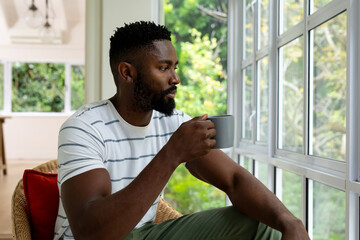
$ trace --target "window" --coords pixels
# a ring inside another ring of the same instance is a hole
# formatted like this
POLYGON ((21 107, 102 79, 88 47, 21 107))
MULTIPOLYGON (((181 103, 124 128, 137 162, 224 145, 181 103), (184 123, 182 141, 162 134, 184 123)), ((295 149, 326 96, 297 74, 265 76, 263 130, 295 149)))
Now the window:
MULTIPOLYGON (((176 100, 176 107, 192 117, 198 116, 206 113, 209 115, 219 115, 227 113, 227 21, 228 7, 227 0, 195 0, 191 1, 173 0, 164 0, 165 24, 172 33, 172 41, 176 49, 179 62, 177 73, 181 81, 179 85, 176 100)), ((226 202, 225 194, 218 189, 193 177, 182 164, 176 170, 172 176, 164 192, 167 200, 181 213, 190 213, 211 208, 225 206, 226 202)))
POLYGON ((7 113, 24 113, 33 112, 52 113, 69 112, 78 108, 84 103, 84 65, 74 65, 66 63, 15 62, 6 62, 0 66, 0 85, 2 94, 0 99, 1 109, 7 113), (5 95, 4 86, 9 85, 11 91, 5 95), (9 65, 9 68, 4 67, 9 65))
POLYGON ((304 63, 303 54, 303 38, 300 37, 285 45, 279 49, 279 92, 278 99, 279 103, 278 126, 278 148, 299 153, 303 153, 303 120, 304 106, 303 83, 303 61, 304 63))
POLYGON ((277 168, 276 171, 276 195, 293 214, 297 217, 301 219, 302 217, 302 210, 303 212, 302 205, 302 180, 301 176, 292 173, 288 171, 277 168))
POLYGON ((312 55, 311 68, 310 98, 310 127, 311 133, 309 154, 336 160, 345 161, 346 147, 346 107, 346 69, 346 12, 344 12, 319 26, 311 31, 312 44, 311 55, 312 55))
POLYGON ((237 125, 235 153, 239 156, 238 162, 272 190, 294 215, 302 219, 309 232, 312 239, 359 239, 360 154, 359 147, 360 125, 359 118, 360 114, 359 55, 360 30, 359 26, 360 2, 348 0, 229 0, 230 7, 235 9, 229 25, 235 32, 230 34, 233 38, 234 45, 229 51, 230 59, 234 59, 234 63, 229 63, 236 74, 228 80, 234 82, 235 94, 231 100, 236 116, 237 125), (239 34, 235 33, 240 28, 239 34))

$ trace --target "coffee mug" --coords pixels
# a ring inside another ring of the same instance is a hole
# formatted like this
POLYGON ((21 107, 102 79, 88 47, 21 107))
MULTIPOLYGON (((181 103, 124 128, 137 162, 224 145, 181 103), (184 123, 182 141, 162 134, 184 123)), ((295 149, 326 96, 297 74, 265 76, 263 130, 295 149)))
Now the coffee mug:
POLYGON ((220 115, 216 116, 209 116, 207 119, 213 122, 215 126, 216 131, 216 135, 214 138, 216 141, 216 145, 212 148, 228 148, 233 146, 234 138, 234 117, 231 115, 220 115))

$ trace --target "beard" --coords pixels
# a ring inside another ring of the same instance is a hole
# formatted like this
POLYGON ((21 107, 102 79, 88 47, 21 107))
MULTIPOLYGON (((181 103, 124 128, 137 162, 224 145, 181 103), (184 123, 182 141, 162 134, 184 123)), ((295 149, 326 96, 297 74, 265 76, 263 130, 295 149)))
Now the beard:
POLYGON ((144 80, 141 73, 139 73, 137 78, 135 79, 134 84, 135 109, 139 109, 141 111, 145 111, 156 110, 168 116, 172 115, 174 109, 176 105, 174 99, 170 98, 166 100, 165 96, 169 93, 177 89, 177 87, 173 86, 164 91, 159 93, 151 90, 151 86, 144 80))

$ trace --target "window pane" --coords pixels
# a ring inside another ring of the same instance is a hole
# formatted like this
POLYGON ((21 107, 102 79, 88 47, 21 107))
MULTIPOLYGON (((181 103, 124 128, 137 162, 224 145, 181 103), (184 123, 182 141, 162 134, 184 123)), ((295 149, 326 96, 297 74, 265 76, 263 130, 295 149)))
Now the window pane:
POLYGON ((74 65, 72 66, 71 67, 71 109, 74 110, 78 109, 80 107, 84 104, 85 94, 84 81, 85 73, 85 69, 83 65, 79 66, 74 65))
POLYGON ((268 164, 257 161, 255 161, 255 177, 256 177, 266 186, 267 186, 268 166, 268 164))
POLYGON ((260 23, 259 32, 259 40, 258 49, 260 49, 268 45, 269 41, 269 11, 270 7, 269 4, 269 0, 259 0, 260 8, 260 15, 259 19, 260 23))
POLYGON ((246 169, 252 174, 253 174, 253 161, 252 159, 245 156, 241 156, 242 164, 242 166, 246 169))
POLYGON ((269 117, 268 119, 269 101, 269 58, 265 57, 258 62, 258 82, 257 80, 258 85, 257 89, 258 93, 257 108, 257 141, 268 142, 268 125, 269 117))
POLYGON ((313 184, 313 240, 334 239, 345 239, 346 219, 346 197, 345 192, 336 189, 320 183, 314 181, 313 184))
MULTIPOLYGON (((181 81, 176 97, 176 107, 193 117, 206 113, 210 115, 215 115, 226 114, 227 110, 227 33, 228 0, 208 0, 194 1, 164 0, 165 25, 172 33, 172 42, 175 46, 177 55, 179 59, 179 68, 177 72, 181 81)), ((207 184, 193 177, 185 167, 181 165, 176 170, 172 176, 165 190, 165 197, 179 212, 184 213, 196 212, 210 208, 225 206, 225 194, 215 187, 207 184)))
POLYGON ((276 194, 281 200, 284 204, 296 217, 301 219, 302 205, 302 181, 301 176, 292 173, 281 169, 277 169, 277 181, 279 181, 276 190, 276 194))
POLYGON ((298 23, 303 20, 304 8, 304 1, 302 0, 283 0, 281 1, 280 2, 280 34, 281 34, 286 31, 290 28, 298 23))
POLYGON ((344 161, 346 152, 346 12, 340 15, 313 30, 313 37, 314 41, 313 48, 313 98, 311 101, 312 105, 313 123, 313 137, 312 148, 310 148, 310 154, 323 157, 344 161))
POLYGON ((242 123, 243 123, 242 130, 242 136, 243 138, 251 140, 252 138, 252 122, 250 118, 253 108, 253 79, 252 66, 248 66, 243 72, 243 95, 242 93, 243 98, 242 123))
POLYGON ((311 3, 311 13, 314 13, 315 12, 320 8, 324 6, 333 0, 312 0, 311 3))
POLYGON ((253 53, 253 49, 254 25, 254 12, 253 3, 252 5, 253 0, 247 0, 243 2, 245 3, 244 12, 245 19, 244 22, 245 22, 244 29, 244 37, 245 35, 244 42, 244 59, 248 58, 253 53))
POLYGON ((15 112, 62 112, 64 109, 64 90, 65 68, 64 64, 46 63, 26 63, 14 62, 12 65, 12 111, 15 112))
POLYGON ((280 48, 279 92, 279 110, 278 123, 279 127, 278 138, 278 148, 285 150, 302 153, 303 151, 303 117, 304 112, 303 86, 303 37, 301 37, 280 48))
POLYGON ((0 64, 0 110, 3 110, 4 108, 4 64, 0 64))

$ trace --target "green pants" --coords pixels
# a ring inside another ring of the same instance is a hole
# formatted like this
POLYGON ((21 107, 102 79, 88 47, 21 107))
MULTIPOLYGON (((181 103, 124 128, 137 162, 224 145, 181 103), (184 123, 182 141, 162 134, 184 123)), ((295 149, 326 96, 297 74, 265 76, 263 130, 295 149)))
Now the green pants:
POLYGON ((150 240, 157 240, 161 239, 166 240, 221 240, 256 240, 281 239, 281 233, 241 213, 231 206, 232 207, 227 207, 209 210, 183 216, 177 219, 168 220, 159 224, 149 223, 138 229, 132 231, 125 239, 128 240, 141 240, 145 239, 150 240))

